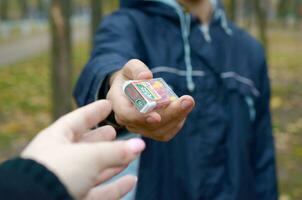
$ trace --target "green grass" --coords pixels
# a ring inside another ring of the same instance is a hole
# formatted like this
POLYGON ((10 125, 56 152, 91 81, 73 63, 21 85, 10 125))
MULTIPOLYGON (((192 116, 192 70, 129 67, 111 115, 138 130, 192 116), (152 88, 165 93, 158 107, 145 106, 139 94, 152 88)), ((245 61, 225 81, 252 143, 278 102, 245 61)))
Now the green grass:
MULTIPOLYGON (((302 135, 302 94, 302 59, 301 55, 302 49, 302 38, 299 33, 291 30, 284 30, 277 29, 271 30, 269 35, 270 41, 269 55, 270 65, 270 72, 272 81, 273 91, 272 102, 274 126, 277 150, 278 171, 280 183, 280 192, 282 200, 294 200, 302 199, 302 135)), ((21 147, 40 130, 46 126, 51 122, 50 113, 49 57, 49 53, 44 53, 32 59, 4 68, 0 68, 0 160, 19 153, 21 147)), ((75 47, 74 58, 75 70, 74 77, 75 80, 88 57, 88 45, 81 44, 75 47)))
POLYGON ((277 150, 277 157, 279 181, 281 198, 285 200, 295 200, 302 199, 302 173, 301 169, 302 161, 302 91, 302 81, 301 77, 302 71, 302 59, 301 55, 302 49, 302 40, 301 33, 290 31, 282 31, 278 30, 271 30, 269 35, 270 41, 270 50, 269 54, 271 79, 272 81, 273 95, 272 97, 273 119, 277 150))
MULTIPOLYGON (((0 68, 0 148, 0 160, 7 157, 16 154, 19 150, 15 143, 20 141, 25 142, 30 138, 31 138, 40 130, 51 123, 50 110, 50 98, 51 94, 50 86, 49 53, 46 52, 36 57, 4 68, 0 68)), ((73 60, 75 70, 74 73, 74 81, 78 75, 80 70, 88 58, 88 45, 81 44, 76 46, 74 53, 73 60)))

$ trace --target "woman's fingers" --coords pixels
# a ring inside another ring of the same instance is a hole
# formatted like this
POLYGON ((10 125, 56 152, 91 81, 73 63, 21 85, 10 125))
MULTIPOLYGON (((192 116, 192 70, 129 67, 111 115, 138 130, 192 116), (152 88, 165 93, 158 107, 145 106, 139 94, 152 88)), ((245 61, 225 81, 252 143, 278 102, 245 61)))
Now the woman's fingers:
POLYGON ((96 142, 107 141, 111 141, 115 139, 116 137, 116 133, 115 129, 111 126, 103 126, 99 128, 98 128, 87 133, 81 137, 78 141, 79 142, 86 142, 91 143, 96 142))
POLYGON ((118 180, 115 182, 107 185, 96 187, 90 190, 88 194, 85 199, 86 200, 96 200, 100 199, 105 200, 118 200, 120 199, 133 189, 138 179, 134 176, 129 175, 124 177, 123 177, 118 180))
POLYGON ((132 161, 137 158, 140 154, 145 148, 145 143, 140 139, 131 139, 126 141, 102 142, 90 144, 84 143, 77 144, 74 148, 77 153, 79 157, 83 158, 93 165, 93 168, 99 172, 101 172, 106 169, 114 167, 118 167, 128 165, 132 161))
POLYGON ((111 113, 112 109, 111 103, 107 100, 100 100, 88 105, 78 109, 64 116, 57 121, 53 126, 59 130, 65 129, 68 134, 72 134, 75 136, 71 139, 78 138, 79 138, 84 134, 90 129, 94 127, 100 122, 102 121, 111 113))
POLYGON ((110 179, 118 174, 124 170, 128 165, 125 165, 125 166, 113 168, 106 169, 103 171, 101 173, 97 179, 96 181, 96 185, 98 185, 110 179))

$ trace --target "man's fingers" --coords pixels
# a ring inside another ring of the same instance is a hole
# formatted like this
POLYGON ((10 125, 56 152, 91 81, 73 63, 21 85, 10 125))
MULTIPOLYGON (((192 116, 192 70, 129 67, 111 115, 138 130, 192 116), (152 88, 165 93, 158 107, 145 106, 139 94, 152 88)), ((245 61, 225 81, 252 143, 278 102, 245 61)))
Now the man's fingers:
POLYGON ((96 142, 107 141, 111 141, 115 139, 116 137, 116 133, 115 129, 111 126, 103 126, 87 133, 79 139, 79 142, 90 142, 88 143, 96 142))
POLYGON ((102 121, 110 114, 112 107, 110 102, 106 100, 100 100, 74 111, 69 114, 66 115, 59 119, 55 125, 60 126, 67 128, 72 131, 73 134, 77 134, 75 138, 79 138, 78 136, 85 133, 87 130, 95 126, 100 122, 102 121))
POLYGON ((173 120, 180 119, 184 118, 191 112, 195 105, 195 103, 194 99, 190 96, 185 95, 187 96, 183 96, 176 101, 172 102, 167 108, 162 111, 159 111, 162 117, 163 123, 165 123, 165 122, 169 123, 173 120))
POLYGON ((170 140, 176 136, 177 134, 181 129, 183 127, 186 120, 186 119, 187 118, 183 119, 184 120, 175 124, 171 123, 169 124, 161 130, 158 132, 156 133, 160 134, 160 138, 159 136, 160 141, 165 141, 165 142, 170 140))
POLYGON ((160 114, 156 113, 158 112, 152 111, 154 112, 149 113, 146 119, 146 122, 149 124, 153 124, 160 123, 162 119, 160 114))
POLYGON ((96 200, 100 199, 105 200, 118 200, 120 199, 133 189, 138 179, 134 176, 129 175, 121 178, 115 182, 104 186, 94 187, 96 188, 91 189, 85 199, 86 200, 96 200))
POLYGON ((132 59, 127 63, 126 64, 123 68, 123 75, 129 79, 130 80, 137 80, 148 79, 152 79, 153 77, 153 75, 149 68, 142 62, 141 61, 136 59, 132 59))

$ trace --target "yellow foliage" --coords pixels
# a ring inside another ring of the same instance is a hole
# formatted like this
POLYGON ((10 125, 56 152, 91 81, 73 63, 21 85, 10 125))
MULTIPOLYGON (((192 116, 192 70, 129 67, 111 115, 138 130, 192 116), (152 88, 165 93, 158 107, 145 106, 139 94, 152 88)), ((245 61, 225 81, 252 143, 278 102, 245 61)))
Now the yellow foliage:
POLYGON ((275 96, 273 98, 272 96, 271 103, 272 110, 273 108, 274 110, 279 108, 282 107, 283 103, 283 101, 281 97, 275 96))

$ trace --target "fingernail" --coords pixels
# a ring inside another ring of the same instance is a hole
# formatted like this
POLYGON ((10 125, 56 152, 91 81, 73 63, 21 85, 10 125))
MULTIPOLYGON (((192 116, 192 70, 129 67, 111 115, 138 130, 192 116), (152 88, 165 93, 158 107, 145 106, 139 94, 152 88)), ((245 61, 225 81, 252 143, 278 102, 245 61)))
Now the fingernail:
POLYGON ((191 102, 187 100, 183 100, 181 103, 181 107, 183 110, 187 110, 187 109, 191 108, 192 104, 191 102))
POLYGON ((146 121, 148 121, 146 122, 152 124, 158 122, 152 117, 147 117, 146 121))
POLYGON ((128 146, 134 154, 137 154, 141 152, 145 149, 145 142, 144 144, 143 140, 139 139, 131 139, 127 141, 127 144, 128 146))
POLYGON ((135 177, 135 185, 138 181, 138 177, 135 177))

